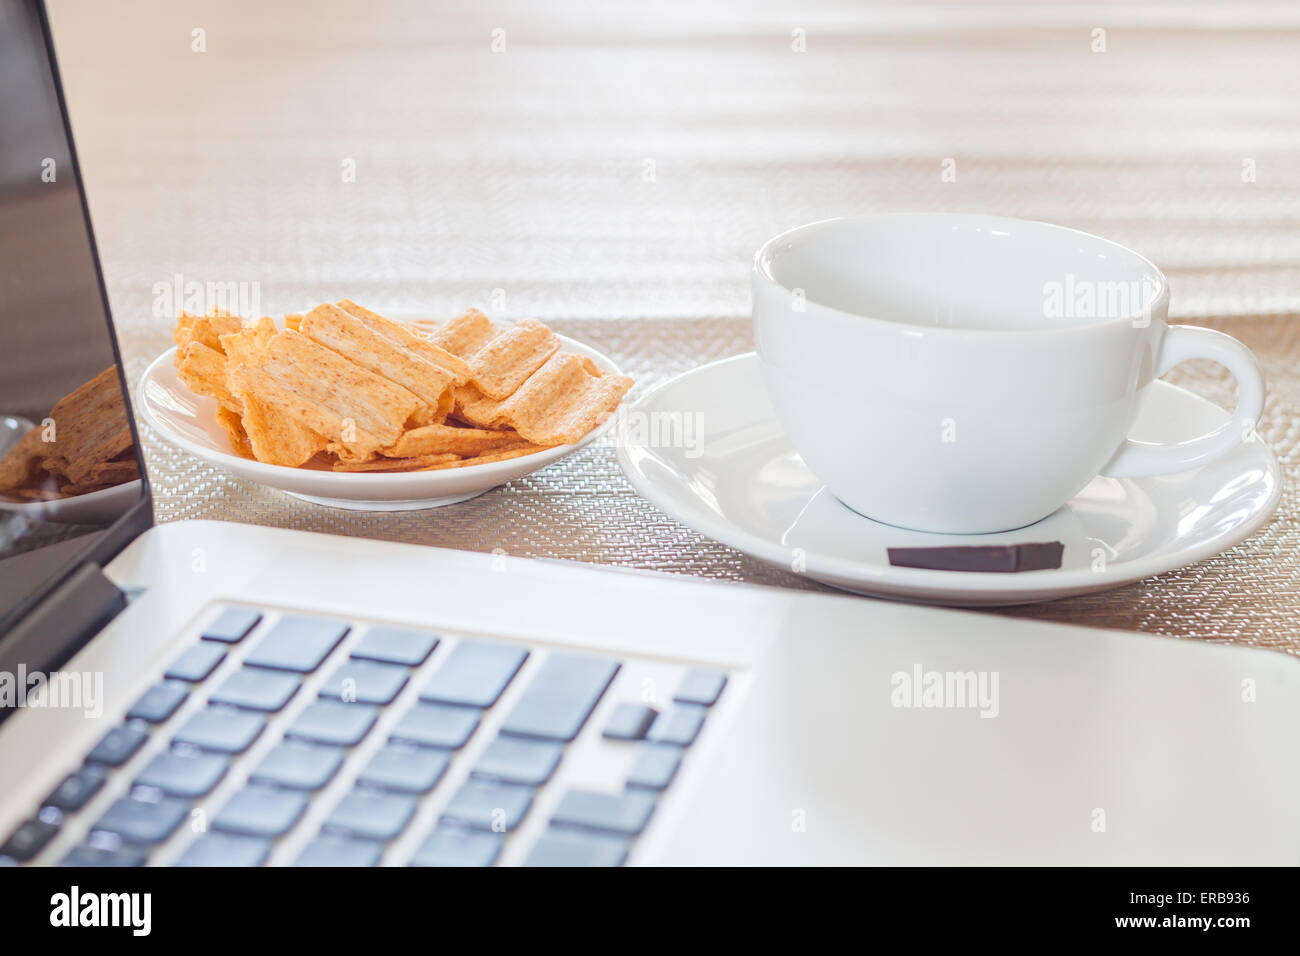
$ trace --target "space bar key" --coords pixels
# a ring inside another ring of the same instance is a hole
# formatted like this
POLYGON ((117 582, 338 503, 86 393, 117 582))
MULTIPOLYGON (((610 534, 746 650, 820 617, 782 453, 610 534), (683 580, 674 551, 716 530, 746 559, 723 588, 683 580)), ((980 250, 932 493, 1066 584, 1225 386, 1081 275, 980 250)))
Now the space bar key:
POLYGON ((570 742, 575 738, 612 681, 620 666, 616 660, 572 654, 555 653, 547 657, 517 702, 501 729, 502 733, 570 742))

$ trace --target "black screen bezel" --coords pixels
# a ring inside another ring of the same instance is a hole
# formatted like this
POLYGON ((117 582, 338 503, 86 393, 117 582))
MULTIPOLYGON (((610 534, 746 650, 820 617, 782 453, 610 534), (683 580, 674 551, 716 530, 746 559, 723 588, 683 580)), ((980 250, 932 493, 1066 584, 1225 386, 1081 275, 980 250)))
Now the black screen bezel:
POLYGON ((141 495, 131 508, 104 530, 88 535, 87 545, 29 595, 9 611, 9 620, 0 639, 0 669, 13 670, 20 662, 30 669, 49 669, 63 662, 30 661, 10 661, 5 639, 25 617, 78 569, 88 563, 103 566, 153 524, 152 494, 147 472, 144 467, 143 450, 126 380, 88 206, 44 0, 35 0, 49 68, 59 107, 61 123, 65 137, 105 322, 122 393, 126 398, 128 418, 141 472, 141 495))

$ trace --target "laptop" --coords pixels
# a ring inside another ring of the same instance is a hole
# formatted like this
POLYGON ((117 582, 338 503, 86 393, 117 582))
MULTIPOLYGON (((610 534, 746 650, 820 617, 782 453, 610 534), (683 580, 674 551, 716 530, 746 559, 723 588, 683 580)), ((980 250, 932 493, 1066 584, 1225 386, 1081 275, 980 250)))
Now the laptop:
POLYGON ((0 244, 1 457, 25 441, 44 483, 0 508, 0 863, 23 866, 239 866, 899 864, 1295 864, 1300 857, 1300 768, 1293 737, 1300 720, 1300 661, 1268 652, 826 594, 806 593, 216 522, 152 523, 149 476, 138 443, 46 25, 38 4, 0 3, 0 244))

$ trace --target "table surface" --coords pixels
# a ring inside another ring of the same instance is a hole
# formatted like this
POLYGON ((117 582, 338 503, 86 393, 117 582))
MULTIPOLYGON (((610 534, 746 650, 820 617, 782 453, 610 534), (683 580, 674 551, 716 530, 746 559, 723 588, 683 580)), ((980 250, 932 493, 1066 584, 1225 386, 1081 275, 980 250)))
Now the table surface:
MULTIPOLYGON (((1300 71, 1294 67, 1300 8, 1284 3, 807 3, 572 3, 303 3, 50 0, 51 17, 116 322, 132 381, 170 341, 164 289, 175 282, 234 283, 253 313, 293 311, 346 296, 385 312, 447 316, 474 305, 502 318, 536 317, 611 354, 645 389, 696 364, 749 349, 747 266, 766 237, 805 221, 859 212, 905 210, 988 212, 1053 221, 1105 235, 1142 251, 1171 276, 1173 318, 1227 330, 1258 352, 1271 386, 1262 432, 1288 474, 1282 505, 1270 527, 1220 557, 1109 593, 993 612, 1300 651, 1300 511, 1295 498, 1300 362, 1294 320, 1300 313, 1300 71)), ((434 512, 362 515, 310 506, 206 465, 145 433, 158 519, 215 518, 524 555, 557 557, 801 588, 820 587, 694 534, 634 495, 607 447, 596 447, 473 501, 434 512)), ((1216 366, 1192 362, 1172 378, 1228 405, 1233 388, 1216 366)))

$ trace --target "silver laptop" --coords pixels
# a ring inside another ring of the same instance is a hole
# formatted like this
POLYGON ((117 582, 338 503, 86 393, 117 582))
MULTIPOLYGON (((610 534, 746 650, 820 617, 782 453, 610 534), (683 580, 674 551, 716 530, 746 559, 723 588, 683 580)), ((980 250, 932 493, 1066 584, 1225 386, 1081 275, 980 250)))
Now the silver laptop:
POLYGON ((1293 737, 1300 720, 1300 661, 1265 652, 888 603, 211 522, 152 523, 147 469, 143 469, 44 20, 35 2, 0 4, 0 414, 7 467, 42 469, 0 505, 0 862, 19 866, 230 866, 1084 863, 1293 864, 1300 860, 1300 768, 1293 737))

